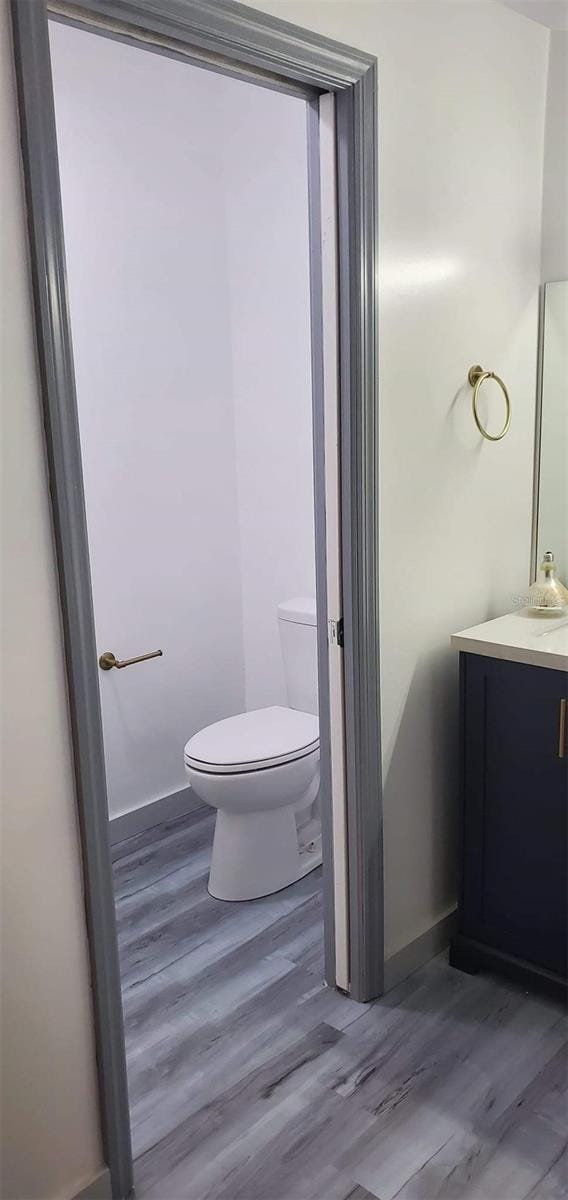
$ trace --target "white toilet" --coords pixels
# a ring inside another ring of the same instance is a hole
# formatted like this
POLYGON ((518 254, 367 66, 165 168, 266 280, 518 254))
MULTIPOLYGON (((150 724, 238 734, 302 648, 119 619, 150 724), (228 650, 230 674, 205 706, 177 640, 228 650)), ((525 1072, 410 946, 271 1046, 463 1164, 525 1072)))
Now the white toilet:
POLYGON ((300 598, 279 604, 278 617, 289 707, 273 706, 232 716, 207 727, 190 738, 184 752, 186 773, 197 796, 218 810, 209 879, 209 892, 218 899, 236 901, 252 899, 271 894, 296 881, 321 863, 321 824, 318 818, 319 766, 319 736, 317 692, 317 650, 315 600, 300 598))

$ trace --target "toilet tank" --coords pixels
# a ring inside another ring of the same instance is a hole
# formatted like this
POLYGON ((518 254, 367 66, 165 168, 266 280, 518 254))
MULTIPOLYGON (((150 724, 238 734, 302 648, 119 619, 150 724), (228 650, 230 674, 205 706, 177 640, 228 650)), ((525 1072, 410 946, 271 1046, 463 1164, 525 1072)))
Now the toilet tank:
POLYGON ((318 715, 317 649, 316 606, 314 598, 301 597, 281 602, 278 606, 278 617, 288 703, 290 708, 318 715))

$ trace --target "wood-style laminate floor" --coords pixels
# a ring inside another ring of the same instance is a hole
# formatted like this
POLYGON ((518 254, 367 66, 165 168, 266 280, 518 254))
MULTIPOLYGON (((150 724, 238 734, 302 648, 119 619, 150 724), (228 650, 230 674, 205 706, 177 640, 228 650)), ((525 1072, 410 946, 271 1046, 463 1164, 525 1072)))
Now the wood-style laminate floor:
POLYGON ((211 899, 206 887, 214 815, 202 810, 122 842, 113 852, 122 975, 137 1196, 173 1200, 427 1200, 556 1200, 567 1195, 567 1026, 561 1007, 491 977, 462 975, 437 958, 381 1000, 364 1007, 322 986, 321 871, 276 895, 256 902, 229 904, 211 899))

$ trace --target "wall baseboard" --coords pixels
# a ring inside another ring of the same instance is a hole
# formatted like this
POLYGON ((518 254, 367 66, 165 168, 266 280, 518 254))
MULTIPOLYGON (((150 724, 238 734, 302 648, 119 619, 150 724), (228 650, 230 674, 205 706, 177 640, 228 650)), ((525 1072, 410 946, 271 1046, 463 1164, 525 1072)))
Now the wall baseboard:
POLYGON ((404 979, 418 969, 448 946, 457 929, 457 907, 422 934, 385 961, 385 992, 389 991, 404 979))
POLYGON ((109 1168, 105 1167, 102 1171, 97 1174, 92 1181, 73 1197, 73 1200, 111 1200, 112 1196, 112 1192, 109 1168))
POLYGON ((205 807, 188 786, 110 819, 110 840, 113 845, 167 820, 171 820, 202 807, 205 807))

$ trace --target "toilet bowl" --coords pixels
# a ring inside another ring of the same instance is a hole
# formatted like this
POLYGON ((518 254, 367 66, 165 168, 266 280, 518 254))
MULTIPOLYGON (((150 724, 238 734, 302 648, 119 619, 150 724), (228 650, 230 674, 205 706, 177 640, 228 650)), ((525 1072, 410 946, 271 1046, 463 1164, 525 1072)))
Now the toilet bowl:
POLYGON ((272 707, 236 715, 209 726, 189 739, 184 752, 185 768, 191 786, 199 798, 218 810, 209 879, 209 891, 214 897, 224 900, 248 900, 271 894, 293 883, 321 863, 321 839, 303 844, 297 814, 313 805, 319 789, 319 738, 318 721, 315 715, 280 706, 272 707))
POLYGON ((216 898, 226 900, 248 900, 268 895, 293 883, 321 863, 321 825, 318 805, 320 762, 317 683, 317 646, 315 600, 301 597, 278 604, 278 617, 288 706, 275 705, 229 717, 199 731, 188 741, 184 753, 185 769, 192 789, 201 800, 217 809, 217 813, 208 891, 216 898))

